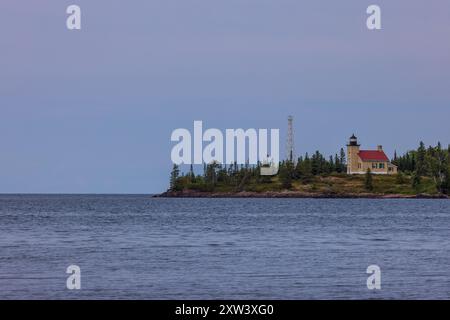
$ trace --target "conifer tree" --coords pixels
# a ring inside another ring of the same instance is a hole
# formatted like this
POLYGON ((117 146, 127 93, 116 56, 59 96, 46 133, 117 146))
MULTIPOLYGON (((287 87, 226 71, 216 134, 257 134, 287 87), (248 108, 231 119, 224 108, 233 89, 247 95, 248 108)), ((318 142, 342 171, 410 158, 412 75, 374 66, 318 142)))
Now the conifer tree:
POLYGON ((291 161, 286 161, 285 163, 284 161, 280 167, 279 176, 282 187, 286 189, 290 189, 292 186, 292 181, 293 165, 291 161))
POLYGON ((341 173, 342 171, 342 166, 340 162, 340 160, 337 154, 335 154, 334 161, 334 171, 338 173, 341 173))
POLYGON ((417 191, 421 184, 421 176, 415 171, 414 171, 411 178, 411 183, 412 187, 417 191))
POLYGON ((330 173, 335 172, 335 168, 333 156, 330 156, 329 159, 327 167, 328 171, 328 173, 330 173))
POLYGON ((178 165, 174 164, 173 167, 170 178, 170 190, 173 191, 179 191, 179 186, 178 182, 179 174, 180 173, 178 165))
POLYGON ((341 148, 340 152, 340 156, 339 160, 341 167, 341 172, 346 172, 346 156, 345 152, 343 148, 341 148))
POLYGON ((191 163, 189 173, 188 177, 189 175, 189 179, 191 183, 195 183, 195 174, 193 169, 193 165, 191 163))
POLYGON ((450 166, 448 163, 447 165, 447 169, 445 171, 445 177, 442 190, 443 193, 449 195, 450 193, 450 166))
POLYGON ((305 159, 302 164, 301 172, 302 174, 302 178, 305 182, 311 179, 313 175, 312 172, 312 166, 311 161, 307 155, 306 155, 305 159))
POLYGON ((426 171, 425 162, 426 151, 424 143, 421 140, 419 147, 417 151, 416 173, 416 174, 420 176, 421 176, 425 175, 426 171))
POLYGON ((295 179, 299 179, 303 176, 302 175, 303 157, 301 155, 298 159, 297 163, 294 170, 293 177, 295 179))

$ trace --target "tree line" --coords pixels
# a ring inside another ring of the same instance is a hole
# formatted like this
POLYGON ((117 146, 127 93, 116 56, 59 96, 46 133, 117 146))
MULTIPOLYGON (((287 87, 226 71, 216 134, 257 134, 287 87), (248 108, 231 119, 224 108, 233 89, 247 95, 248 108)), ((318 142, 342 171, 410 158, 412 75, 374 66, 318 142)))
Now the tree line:
POLYGON ((438 191, 442 193, 448 194, 450 187, 450 144, 445 150, 439 141, 435 147, 431 146, 426 148, 424 143, 420 142, 419 147, 415 150, 410 151, 399 157, 397 156, 396 151, 392 160, 393 164, 397 165, 400 177, 404 174, 410 175, 413 187, 417 187, 420 185, 422 177, 428 177, 432 178, 438 191))
MULTIPOLYGON (((271 183, 271 176, 260 176, 260 170, 263 165, 260 161, 257 165, 242 164, 240 165, 236 164, 224 165, 215 162, 203 165, 203 173, 196 175, 192 165, 187 173, 181 173, 178 165, 174 164, 170 178, 170 191, 180 191, 184 189, 190 189, 206 191, 213 191, 218 184, 221 184, 234 187, 238 191, 242 190, 251 180, 257 183, 271 183)), ((307 152, 304 156, 300 156, 295 163, 291 161, 284 160, 279 163, 279 167, 278 176, 283 187, 289 189, 293 180, 300 180, 306 183, 315 176, 346 172, 346 158, 344 149, 341 149, 339 154, 332 155, 327 159, 318 150, 310 156, 307 152)))
MULTIPOLYGON (((260 175, 261 162, 256 165, 240 165, 236 164, 224 165, 215 162, 208 164, 203 164, 203 174, 195 174, 192 164, 189 171, 181 174, 179 166, 174 165, 170 177, 170 191, 179 191, 186 189, 205 191, 214 191, 218 185, 231 187, 236 191, 242 191, 250 182, 259 183, 272 183, 272 177, 260 175)), ((418 189, 424 176, 432 178, 439 192, 448 194, 450 187, 450 145, 444 150, 439 142, 435 147, 430 146, 426 148, 423 142, 420 142, 419 147, 398 157, 396 151, 391 162, 398 167, 397 182, 402 184, 408 176, 413 187, 418 189)), ((277 175, 282 187, 286 189, 291 189, 293 181, 299 181, 306 184, 312 181, 315 176, 324 176, 332 174, 339 174, 346 175, 347 169, 346 154, 342 147, 340 152, 327 158, 321 153, 317 151, 311 155, 307 153, 299 158, 295 162, 284 160, 279 163, 279 170, 277 175)), ((369 168, 365 178, 365 188, 369 191, 373 189, 372 173, 369 168)))

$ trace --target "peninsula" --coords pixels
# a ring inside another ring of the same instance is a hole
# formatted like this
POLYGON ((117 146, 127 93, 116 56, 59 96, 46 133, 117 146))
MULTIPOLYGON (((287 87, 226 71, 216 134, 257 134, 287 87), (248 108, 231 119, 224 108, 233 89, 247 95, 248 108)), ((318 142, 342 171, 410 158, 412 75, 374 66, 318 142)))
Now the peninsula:
POLYGON ((395 154, 393 159, 389 160, 380 145, 376 150, 361 150, 354 134, 347 145, 347 153, 342 147, 339 153, 326 159, 318 150, 311 157, 308 153, 296 159, 282 160, 278 165, 275 175, 261 175, 261 169, 268 165, 259 164, 253 166, 236 164, 224 165, 214 162, 204 165, 202 175, 195 174, 192 165, 187 173, 181 173, 179 167, 175 164, 171 173, 169 190, 155 197, 219 197, 242 198, 246 197, 259 198, 441 198, 448 199, 450 187, 450 146, 446 149, 439 144, 426 148, 422 141, 416 150, 409 151, 399 157, 395 154))

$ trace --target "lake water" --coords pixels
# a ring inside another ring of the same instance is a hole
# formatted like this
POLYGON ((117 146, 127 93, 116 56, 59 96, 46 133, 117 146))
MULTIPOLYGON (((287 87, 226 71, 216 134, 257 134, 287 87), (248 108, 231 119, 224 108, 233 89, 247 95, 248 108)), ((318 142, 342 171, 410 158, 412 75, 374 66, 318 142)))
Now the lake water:
POLYGON ((354 299, 389 298, 412 299, 427 298, 450 299, 450 200, 300 199, 166 199, 140 195, 0 195, 0 299, 309 299, 354 299), (66 268, 73 263, 81 268, 81 290, 66 290, 66 268), (381 290, 368 290, 366 268, 374 263, 381 268, 381 290))

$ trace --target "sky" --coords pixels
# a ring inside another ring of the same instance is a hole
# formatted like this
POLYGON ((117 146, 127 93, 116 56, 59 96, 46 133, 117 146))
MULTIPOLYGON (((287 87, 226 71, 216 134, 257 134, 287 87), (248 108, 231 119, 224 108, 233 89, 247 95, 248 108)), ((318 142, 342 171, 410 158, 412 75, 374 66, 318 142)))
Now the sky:
POLYGON ((309 1, 287 0, 70 0, 1 0, 0 5, 0 193, 158 193, 167 189, 171 163, 170 152, 175 143, 170 141, 171 132, 177 128, 193 129, 193 120, 202 120, 205 128, 279 128, 282 152, 284 148, 288 114, 294 117, 296 153, 320 151, 327 155, 334 154, 344 147, 351 133, 357 135, 363 148, 370 149, 381 143, 389 156, 415 148, 421 139, 428 145, 440 142, 446 147, 450 140, 450 2, 435 0, 386 1, 382 0, 309 1), (71 31, 66 28, 66 8, 72 4, 80 5, 82 13, 82 30, 71 31), (372 4, 380 5, 382 30, 368 30, 366 8, 372 4))

